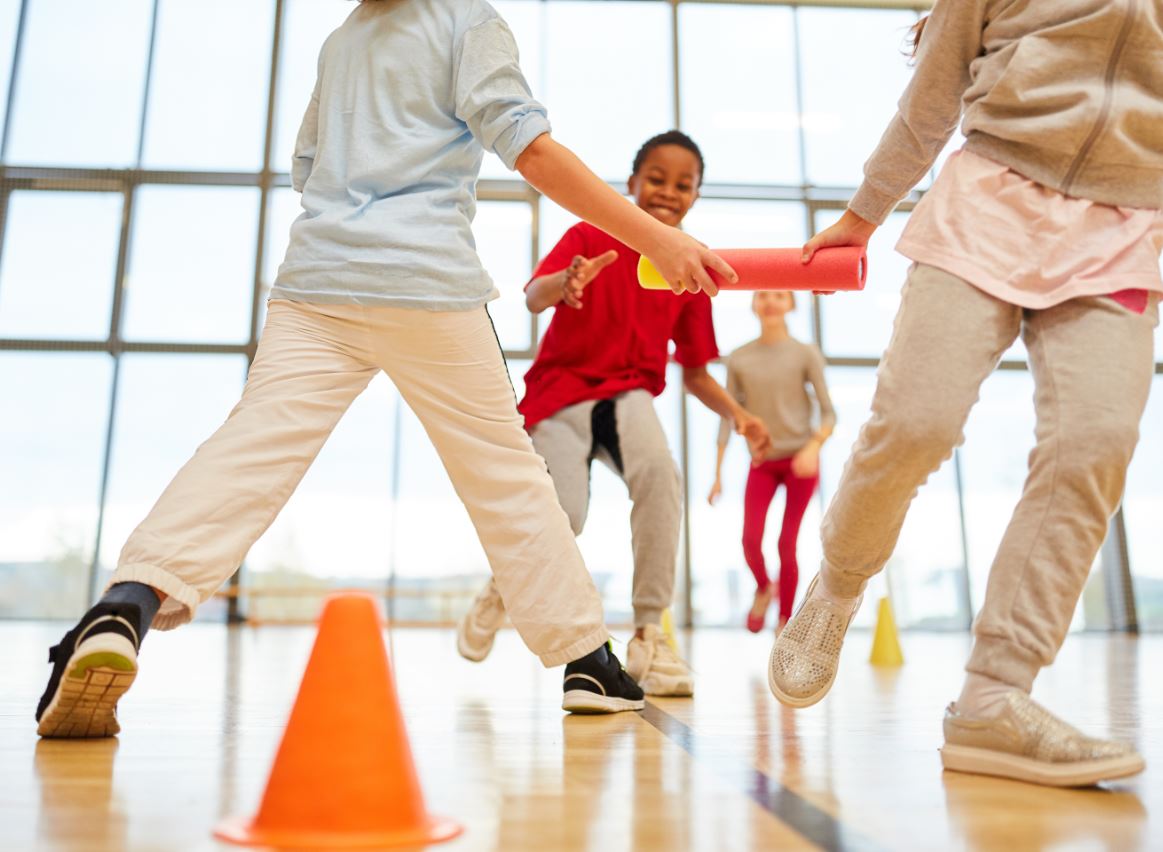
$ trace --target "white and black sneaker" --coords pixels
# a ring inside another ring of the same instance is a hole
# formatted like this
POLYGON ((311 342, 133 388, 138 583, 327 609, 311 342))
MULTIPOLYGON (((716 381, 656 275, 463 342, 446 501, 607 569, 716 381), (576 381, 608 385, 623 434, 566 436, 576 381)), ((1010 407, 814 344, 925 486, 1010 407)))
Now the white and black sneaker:
POLYGON ((37 708, 38 734, 43 737, 74 738, 109 737, 121 731, 116 715, 117 702, 133 683, 137 673, 141 613, 137 605, 99 603, 49 651, 49 661, 53 666, 51 678, 37 708))
POLYGON ((562 710, 578 714, 602 714, 645 709, 644 692, 624 669, 612 651, 605 645, 580 659, 567 664, 564 677, 562 710))

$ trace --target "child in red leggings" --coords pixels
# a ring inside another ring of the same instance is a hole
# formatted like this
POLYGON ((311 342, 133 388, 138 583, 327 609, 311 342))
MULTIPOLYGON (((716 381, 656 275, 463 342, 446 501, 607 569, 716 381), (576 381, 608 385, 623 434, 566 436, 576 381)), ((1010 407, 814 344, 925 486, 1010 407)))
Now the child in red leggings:
MULTIPOLYGON (((818 483, 818 452, 833 430, 836 418, 824 379, 823 359, 817 347, 792 339, 786 326, 785 315, 796 307, 793 293, 761 290, 753 297, 753 309, 762 324, 760 337, 735 351, 728 360, 728 391, 743 405, 763 420, 771 436, 771 447, 764 461, 751 467, 745 491, 743 541, 744 556, 758 586, 746 624, 755 634, 762 630, 774 595, 762 549, 767 512, 780 484, 786 488, 786 501, 778 548, 780 563, 778 592, 780 613, 777 631, 790 619, 798 581, 797 544, 801 521, 818 483), (819 428, 812 430, 813 404, 806 388, 811 383, 819 408, 819 428)), ((732 428, 725 420, 719 434, 715 479, 708 499, 713 505, 721 492, 721 467, 732 428)))

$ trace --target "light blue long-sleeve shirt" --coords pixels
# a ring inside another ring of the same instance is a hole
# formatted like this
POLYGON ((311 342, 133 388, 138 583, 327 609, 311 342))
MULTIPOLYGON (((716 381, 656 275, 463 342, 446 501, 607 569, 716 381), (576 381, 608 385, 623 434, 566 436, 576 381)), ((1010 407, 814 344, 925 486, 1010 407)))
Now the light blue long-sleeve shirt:
POLYGON ((475 186, 485 149, 496 153, 510 169, 533 139, 550 130, 545 108, 533 98, 519 66, 516 44, 506 23, 485 0, 379 0, 360 4, 324 44, 319 57, 318 78, 297 139, 292 170, 292 185, 302 193, 303 214, 292 224, 289 246, 270 297, 317 303, 339 303, 441 310, 466 310, 479 307, 498 294, 476 253, 471 224, 476 208, 475 186))

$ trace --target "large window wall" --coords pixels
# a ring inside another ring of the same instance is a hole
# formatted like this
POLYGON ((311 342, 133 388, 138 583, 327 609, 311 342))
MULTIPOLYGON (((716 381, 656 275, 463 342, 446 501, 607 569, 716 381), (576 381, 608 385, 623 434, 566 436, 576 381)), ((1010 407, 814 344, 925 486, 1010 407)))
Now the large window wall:
MULTIPOLYGON (((235 403, 261 331, 266 291, 276 273, 298 205, 286 171, 322 39, 352 10, 349 0, 0 0, 0 92, 7 92, 0 146, 0 617, 69 617, 80 611, 114 566, 120 546, 168 481, 235 403)), ((712 246, 794 245, 838 217, 910 74, 901 44, 924 3, 802 3, 556 0, 497 0, 516 36, 532 88, 549 106, 556 134, 613 185, 624 188, 635 149, 650 135, 678 125, 700 142, 707 160, 706 183, 685 227, 712 246)), ((353 406, 280 517, 255 545, 236 581, 200 617, 303 618, 314 613, 320 590, 343 584, 382 590, 400 621, 448 621, 460 613, 488 570, 470 524, 420 426, 382 377, 353 406)), ((1019 346, 985 387, 962 449, 921 490, 878 592, 891 587, 899 621, 908 626, 963 629, 981 604, 989 563, 1020 487, 1032 438, 1031 384, 1019 346)), ((717 418, 683 393, 675 369, 657 407, 687 481, 687 523, 680 558, 676 615, 702 625, 738 624, 750 600, 751 582, 739 545, 747 459, 737 442, 727 453, 724 496, 714 508, 705 503, 713 471, 717 418)), ((878 359, 890 333, 906 262, 891 250, 915 195, 874 238, 869 288, 862 296, 799 297, 792 333, 824 351, 840 425, 823 453, 821 493, 805 520, 800 562, 806 576, 820 557, 816 528, 870 402, 878 359)), ((531 318, 520 295, 533 263, 574 220, 489 157, 482 175, 475 237, 503 297, 490 306, 517 389, 551 313, 531 318)), ((1163 625, 1163 567, 1158 526, 1163 408, 1153 399, 1130 479, 1126 512, 1089 585, 1075 626, 1163 625)), ((628 618, 632 569, 626 491, 613 474, 595 465, 591 515, 580 543, 615 623, 628 618)), ((714 304, 723 355, 758 333, 746 295, 724 294, 714 304)))

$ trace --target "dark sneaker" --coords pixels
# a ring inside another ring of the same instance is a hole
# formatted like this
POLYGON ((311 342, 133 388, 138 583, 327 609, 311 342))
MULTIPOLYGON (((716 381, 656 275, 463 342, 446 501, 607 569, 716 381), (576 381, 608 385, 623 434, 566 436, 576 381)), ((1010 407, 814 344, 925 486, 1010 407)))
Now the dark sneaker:
POLYGON ((49 683, 37 709, 38 734, 44 737, 81 738, 113 736, 121 730, 116 715, 116 703, 136 678, 140 612, 136 605, 101 603, 90 610, 76 627, 65 635, 59 644, 49 650, 49 662, 54 665, 49 683))
POLYGON ((644 692, 624 669, 614 654, 607 649, 604 662, 596 652, 566 665, 563 686, 564 692, 562 709, 572 713, 587 714, 602 714, 645 709, 644 692))

